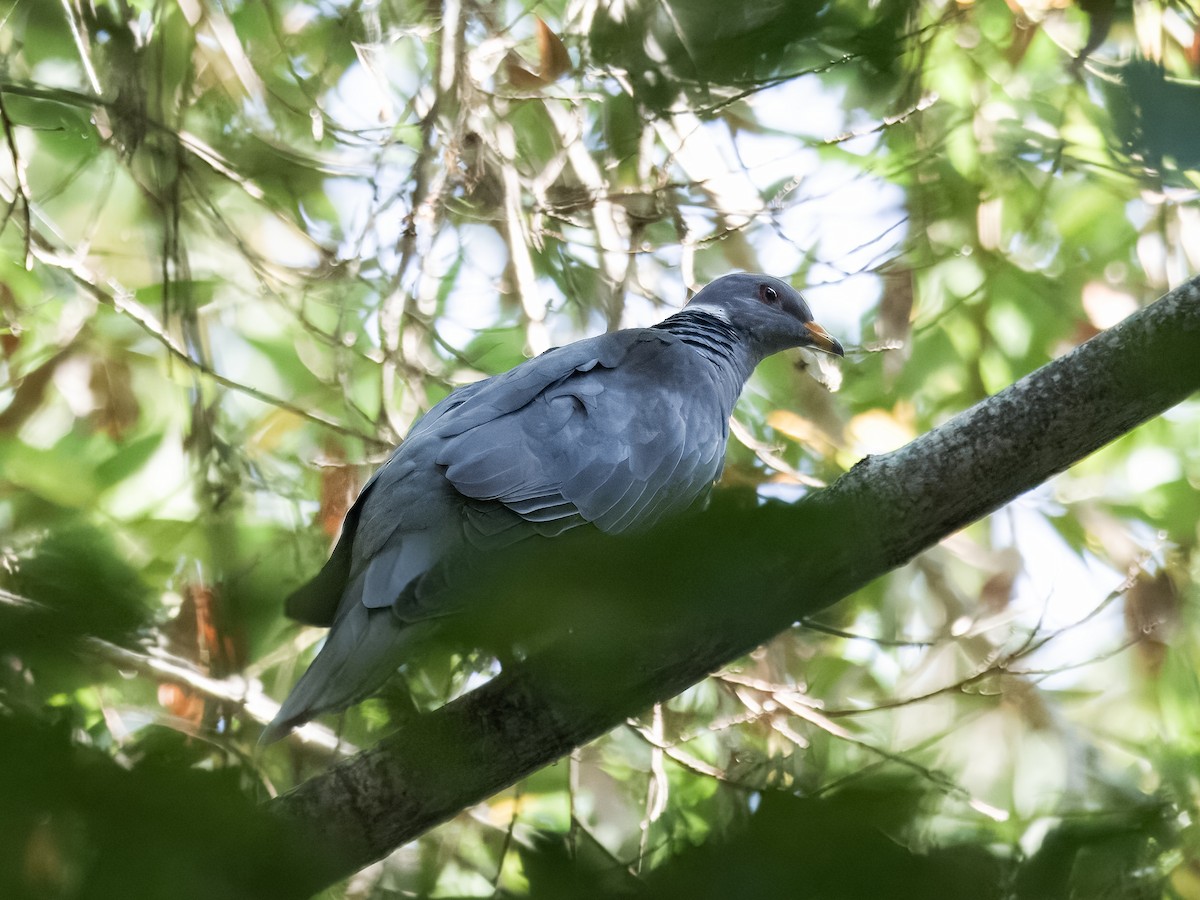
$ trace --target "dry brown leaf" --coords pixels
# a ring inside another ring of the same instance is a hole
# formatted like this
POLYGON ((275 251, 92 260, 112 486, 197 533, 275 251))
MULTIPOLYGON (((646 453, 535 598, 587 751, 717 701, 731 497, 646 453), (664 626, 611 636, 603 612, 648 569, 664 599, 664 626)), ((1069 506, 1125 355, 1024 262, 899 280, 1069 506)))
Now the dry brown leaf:
POLYGON ((561 40, 540 17, 535 17, 536 35, 539 62, 537 73, 531 71, 526 61, 514 52, 509 52, 504 61, 504 67, 507 80, 512 86, 521 90, 535 91, 552 83, 571 70, 571 61, 568 51, 561 40))
POLYGON ((1008 606, 1011 600, 1016 572, 1002 571, 993 574, 986 580, 980 590, 980 605, 985 612, 990 614, 1000 612, 1008 606))
POLYGON ((321 492, 318 519, 323 531, 332 539, 338 535, 347 512, 357 496, 360 483, 355 466, 335 463, 343 458, 339 447, 329 442, 325 449, 327 456, 334 460, 335 464, 325 466, 321 471, 321 492))
POLYGON ((0 433, 13 432, 20 428, 27 419, 42 406, 46 391, 59 365, 65 361, 74 351, 69 345, 33 369, 14 378, 12 384, 15 389, 9 405, 0 411, 0 433))
POLYGON ((7 357, 12 356, 21 344, 21 332, 16 301, 10 287, 5 282, 0 282, 0 351, 7 357))
MULTIPOLYGON (((180 592, 182 600, 178 614, 163 626, 163 633, 172 652, 194 663, 203 674, 217 678, 223 678, 241 669, 246 657, 244 645, 228 628, 229 617, 222 608, 223 596, 218 587, 198 578, 184 584, 180 592)), ((198 726, 202 723, 212 700, 184 684, 164 681, 157 689, 158 702, 171 713, 198 726)))
POLYGON ((876 335, 883 344, 898 343, 900 349, 885 353, 883 361, 883 369, 886 381, 889 385, 901 372, 910 355, 911 317, 914 301, 913 271, 906 267, 891 267, 884 274, 882 296, 875 325, 876 335))
POLYGON ((1153 575, 1144 571, 1139 572, 1132 586, 1125 595, 1124 611, 1127 635, 1136 643, 1139 660, 1150 677, 1158 676, 1165 658, 1170 634, 1180 617, 1180 595, 1168 573, 1161 570, 1153 575))
POLYGON ((516 53, 511 53, 504 59, 504 66, 506 77, 510 85, 521 90, 533 91, 541 88, 546 84, 541 77, 524 67, 523 61, 516 53))
POLYGON ((540 17, 535 17, 539 56, 539 75, 543 82, 547 84, 557 80, 569 71, 571 67, 571 62, 567 49, 561 40, 546 24, 540 17))
POLYGON ((95 404, 90 417, 93 427, 106 433, 115 440, 121 440, 127 432, 135 426, 141 413, 137 395, 133 388, 131 370, 125 362, 112 359, 101 359, 93 362, 89 381, 95 404))

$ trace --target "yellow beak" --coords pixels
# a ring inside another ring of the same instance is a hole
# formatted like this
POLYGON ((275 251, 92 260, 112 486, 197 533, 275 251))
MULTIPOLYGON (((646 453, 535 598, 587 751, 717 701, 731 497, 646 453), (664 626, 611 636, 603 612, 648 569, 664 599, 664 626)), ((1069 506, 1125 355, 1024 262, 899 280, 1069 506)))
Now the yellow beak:
POLYGON ((841 344, 821 326, 815 322, 810 321, 804 324, 810 335, 810 345, 815 348, 840 357, 844 357, 844 350, 841 344))

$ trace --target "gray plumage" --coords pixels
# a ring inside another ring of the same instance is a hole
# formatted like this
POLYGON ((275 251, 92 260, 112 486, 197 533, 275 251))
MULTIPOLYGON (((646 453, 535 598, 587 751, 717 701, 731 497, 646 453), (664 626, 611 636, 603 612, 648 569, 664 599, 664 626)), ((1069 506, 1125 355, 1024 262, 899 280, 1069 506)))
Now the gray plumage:
POLYGON ((687 508, 706 493, 723 468, 730 416, 745 381, 762 358, 789 347, 808 346, 841 355, 842 347, 816 324, 802 296, 785 282, 764 275, 738 274, 719 278, 693 297, 684 309, 653 327, 618 331, 555 348, 508 371, 454 391, 414 425, 404 442, 370 479, 346 517, 338 543, 322 571, 287 600, 287 613, 303 622, 332 627, 322 650, 287 698, 262 739, 272 741, 320 713, 346 707, 373 692, 405 660, 407 648, 424 637, 447 612, 444 564, 463 552, 494 551, 533 534, 553 535, 588 522, 608 534, 643 529, 687 508))

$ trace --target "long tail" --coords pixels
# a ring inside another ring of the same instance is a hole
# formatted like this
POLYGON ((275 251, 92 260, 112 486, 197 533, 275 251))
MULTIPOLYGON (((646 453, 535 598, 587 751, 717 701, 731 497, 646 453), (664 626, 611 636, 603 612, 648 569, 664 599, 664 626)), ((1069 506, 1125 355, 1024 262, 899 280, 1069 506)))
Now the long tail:
POLYGON ((328 635, 324 647, 284 701, 278 713, 264 731, 259 743, 269 744, 283 737, 296 727, 325 712, 342 709, 366 697, 381 685, 404 660, 407 648, 433 625, 429 622, 406 624, 397 619, 390 607, 370 609, 359 601, 349 603, 328 635))

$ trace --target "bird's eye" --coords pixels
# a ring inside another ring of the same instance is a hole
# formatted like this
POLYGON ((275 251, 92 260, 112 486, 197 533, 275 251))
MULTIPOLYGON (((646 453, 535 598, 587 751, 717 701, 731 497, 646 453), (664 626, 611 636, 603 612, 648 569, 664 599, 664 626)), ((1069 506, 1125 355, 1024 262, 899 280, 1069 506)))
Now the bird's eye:
POLYGON ((760 298, 763 302, 772 304, 778 302, 778 295, 775 289, 765 284, 760 285, 759 293, 760 298))

